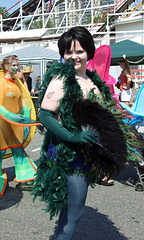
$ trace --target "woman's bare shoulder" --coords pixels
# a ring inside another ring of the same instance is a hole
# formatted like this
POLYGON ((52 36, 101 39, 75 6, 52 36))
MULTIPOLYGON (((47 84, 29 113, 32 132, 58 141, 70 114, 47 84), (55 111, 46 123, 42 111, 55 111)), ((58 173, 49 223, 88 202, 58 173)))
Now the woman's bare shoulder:
POLYGON ((57 78, 59 77, 54 77, 49 84, 45 93, 42 103, 41 107, 52 111, 56 112, 59 107, 59 100, 63 97, 64 93, 63 84, 63 79, 57 78))

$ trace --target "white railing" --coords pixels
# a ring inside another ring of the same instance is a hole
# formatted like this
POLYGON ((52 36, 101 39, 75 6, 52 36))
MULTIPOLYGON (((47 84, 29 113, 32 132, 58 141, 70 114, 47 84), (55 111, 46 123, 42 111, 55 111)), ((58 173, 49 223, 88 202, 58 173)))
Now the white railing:
MULTIPOLYGON (((116 13, 116 11, 127 1, 123 0, 119 0, 114 4, 101 6, 99 0, 97 0, 98 5, 95 7, 95 0, 91 0, 87 1, 86 7, 84 8, 71 9, 75 1, 76 0, 66 0, 61 3, 57 6, 57 1, 53 0, 53 4, 52 8, 50 12, 45 12, 46 7, 44 1, 45 0, 40 0, 33 14, 27 15, 23 15, 23 10, 22 1, 20 1, 20 5, 19 14, 17 17, 8 18, 4 19, 1 14, 0 25, 0 31, 3 32, 5 28, 7 21, 13 21, 14 23, 10 29, 10 33, 18 29, 21 30, 25 30, 29 31, 35 27, 33 25, 34 21, 42 21, 42 28, 47 30, 50 32, 46 35, 42 36, 42 39, 49 39, 58 38, 66 29, 70 28, 75 25, 79 25, 84 26, 88 28, 92 34, 97 34, 97 30, 104 24, 101 20, 94 24, 94 17, 104 15, 102 13, 103 9, 107 8, 108 9, 112 9, 104 13, 107 18, 106 32, 98 32, 99 35, 101 35, 98 40, 96 39, 94 40, 100 42, 103 38, 105 36, 106 41, 114 39, 116 40, 117 36, 111 37, 110 34, 116 34, 109 30, 112 23, 110 21, 111 16, 118 16, 119 18, 123 18, 126 16, 133 16, 137 14, 143 14, 142 4, 143 0, 138 0, 134 1, 130 6, 130 10, 126 11, 122 13, 116 13), (46 28, 48 21, 55 22, 55 25, 48 28, 46 28), (72 24, 73 16, 77 15, 79 20, 72 24), (90 22, 84 22, 84 20, 89 13, 90 22), (64 10, 60 11, 59 9, 60 4, 64 5, 64 10), (140 6, 137 10, 133 12, 136 6, 140 6), (26 20, 29 20, 29 24, 25 24, 26 20), (40 9, 39 7, 42 2, 42 8, 40 9), (62 19, 59 23, 58 19, 62 19)), ((126 39, 131 37, 135 35, 143 35, 144 31, 142 30, 135 31, 131 30, 132 31, 120 31, 121 36, 117 37, 119 38, 126 39)))
MULTIPOLYGON (((2 14, 0 19, 1 25, 1 31, 3 31, 7 21, 15 20, 13 25, 10 30, 14 31, 18 26, 21 30, 25 29, 30 30, 28 29, 32 28, 32 23, 37 19, 38 21, 42 20, 42 27, 45 28, 48 21, 51 20, 53 23, 56 18, 62 19, 62 21, 55 23, 55 26, 51 28, 55 33, 60 31, 61 27, 69 28, 70 26, 70 21, 72 17, 78 15, 78 21, 74 24, 80 25, 84 25, 87 27, 93 27, 94 23, 93 21, 95 17, 104 15, 106 12, 103 11, 103 9, 112 9, 109 13, 109 15, 115 13, 121 6, 125 1, 123 0, 119 0, 114 4, 104 5, 100 5, 100 1, 89 0, 84 8, 71 9, 71 7, 75 5, 75 0, 66 0, 58 5, 57 6, 57 1, 53 0, 53 4, 52 8, 50 12, 45 12, 46 7, 44 1, 45 0, 40 0, 33 14, 27 15, 23 15, 23 10, 22 1, 20 1, 20 4, 19 13, 17 17, 8 18, 4 19, 2 14), (83 23, 87 15, 89 15, 90 23, 83 23), (65 10, 59 11, 58 12, 58 8, 63 5, 65 10), (29 20, 29 24, 25 25, 25 20, 29 20), (42 5, 41 10, 39 7, 42 2, 42 5), (97 2, 97 6, 95 6, 95 2, 97 2), (38 12, 41 11, 40 13, 38 12)), ((138 3, 132 3, 134 9, 135 4, 136 5, 143 1, 141 0, 133 1, 138 3)), ((80 5, 80 7, 82 6, 84 5, 80 5)))

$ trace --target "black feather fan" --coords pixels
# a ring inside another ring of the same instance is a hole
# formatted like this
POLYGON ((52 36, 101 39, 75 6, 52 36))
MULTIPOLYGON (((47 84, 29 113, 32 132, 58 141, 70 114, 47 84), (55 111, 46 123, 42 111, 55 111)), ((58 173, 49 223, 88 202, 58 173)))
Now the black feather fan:
POLYGON ((112 112, 105 108, 97 102, 92 102, 88 100, 80 100, 76 102, 73 111, 73 117, 76 123, 84 130, 96 132, 98 133, 98 144, 93 144, 93 147, 86 146, 85 151, 86 161, 91 162, 93 169, 102 170, 104 174, 110 173, 114 171, 114 170, 119 171, 126 161, 127 157, 127 147, 125 138, 123 133, 116 118, 112 112))

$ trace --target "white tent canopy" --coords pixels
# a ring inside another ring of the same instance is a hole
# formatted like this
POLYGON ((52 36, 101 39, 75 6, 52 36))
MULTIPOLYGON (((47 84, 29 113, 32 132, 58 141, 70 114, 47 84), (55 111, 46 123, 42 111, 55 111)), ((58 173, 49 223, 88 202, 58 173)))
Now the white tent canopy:
POLYGON ((33 75, 32 78, 36 78, 37 75, 40 75, 42 79, 42 77, 46 70, 46 65, 47 61, 52 60, 60 60, 60 57, 59 52, 45 47, 42 47, 37 44, 34 44, 27 47, 22 48, 8 53, 2 54, 0 54, 0 60, 2 61, 4 57, 8 56, 9 55, 17 55, 19 59, 20 65, 30 65, 33 69, 34 67, 34 72, 31 74, 33 75))

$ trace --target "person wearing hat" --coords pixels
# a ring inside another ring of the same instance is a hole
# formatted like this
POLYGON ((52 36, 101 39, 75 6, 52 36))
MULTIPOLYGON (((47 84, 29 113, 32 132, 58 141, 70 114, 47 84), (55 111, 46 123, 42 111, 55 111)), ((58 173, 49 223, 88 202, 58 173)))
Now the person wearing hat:
POLYGON ((32 78, 30 77, 30 73, 31 73, 35 70, 33 69, 29 66, 25 66, 23 70, 23 73, 28 86, 29 92, 31 92, 32 88, 32 78))

